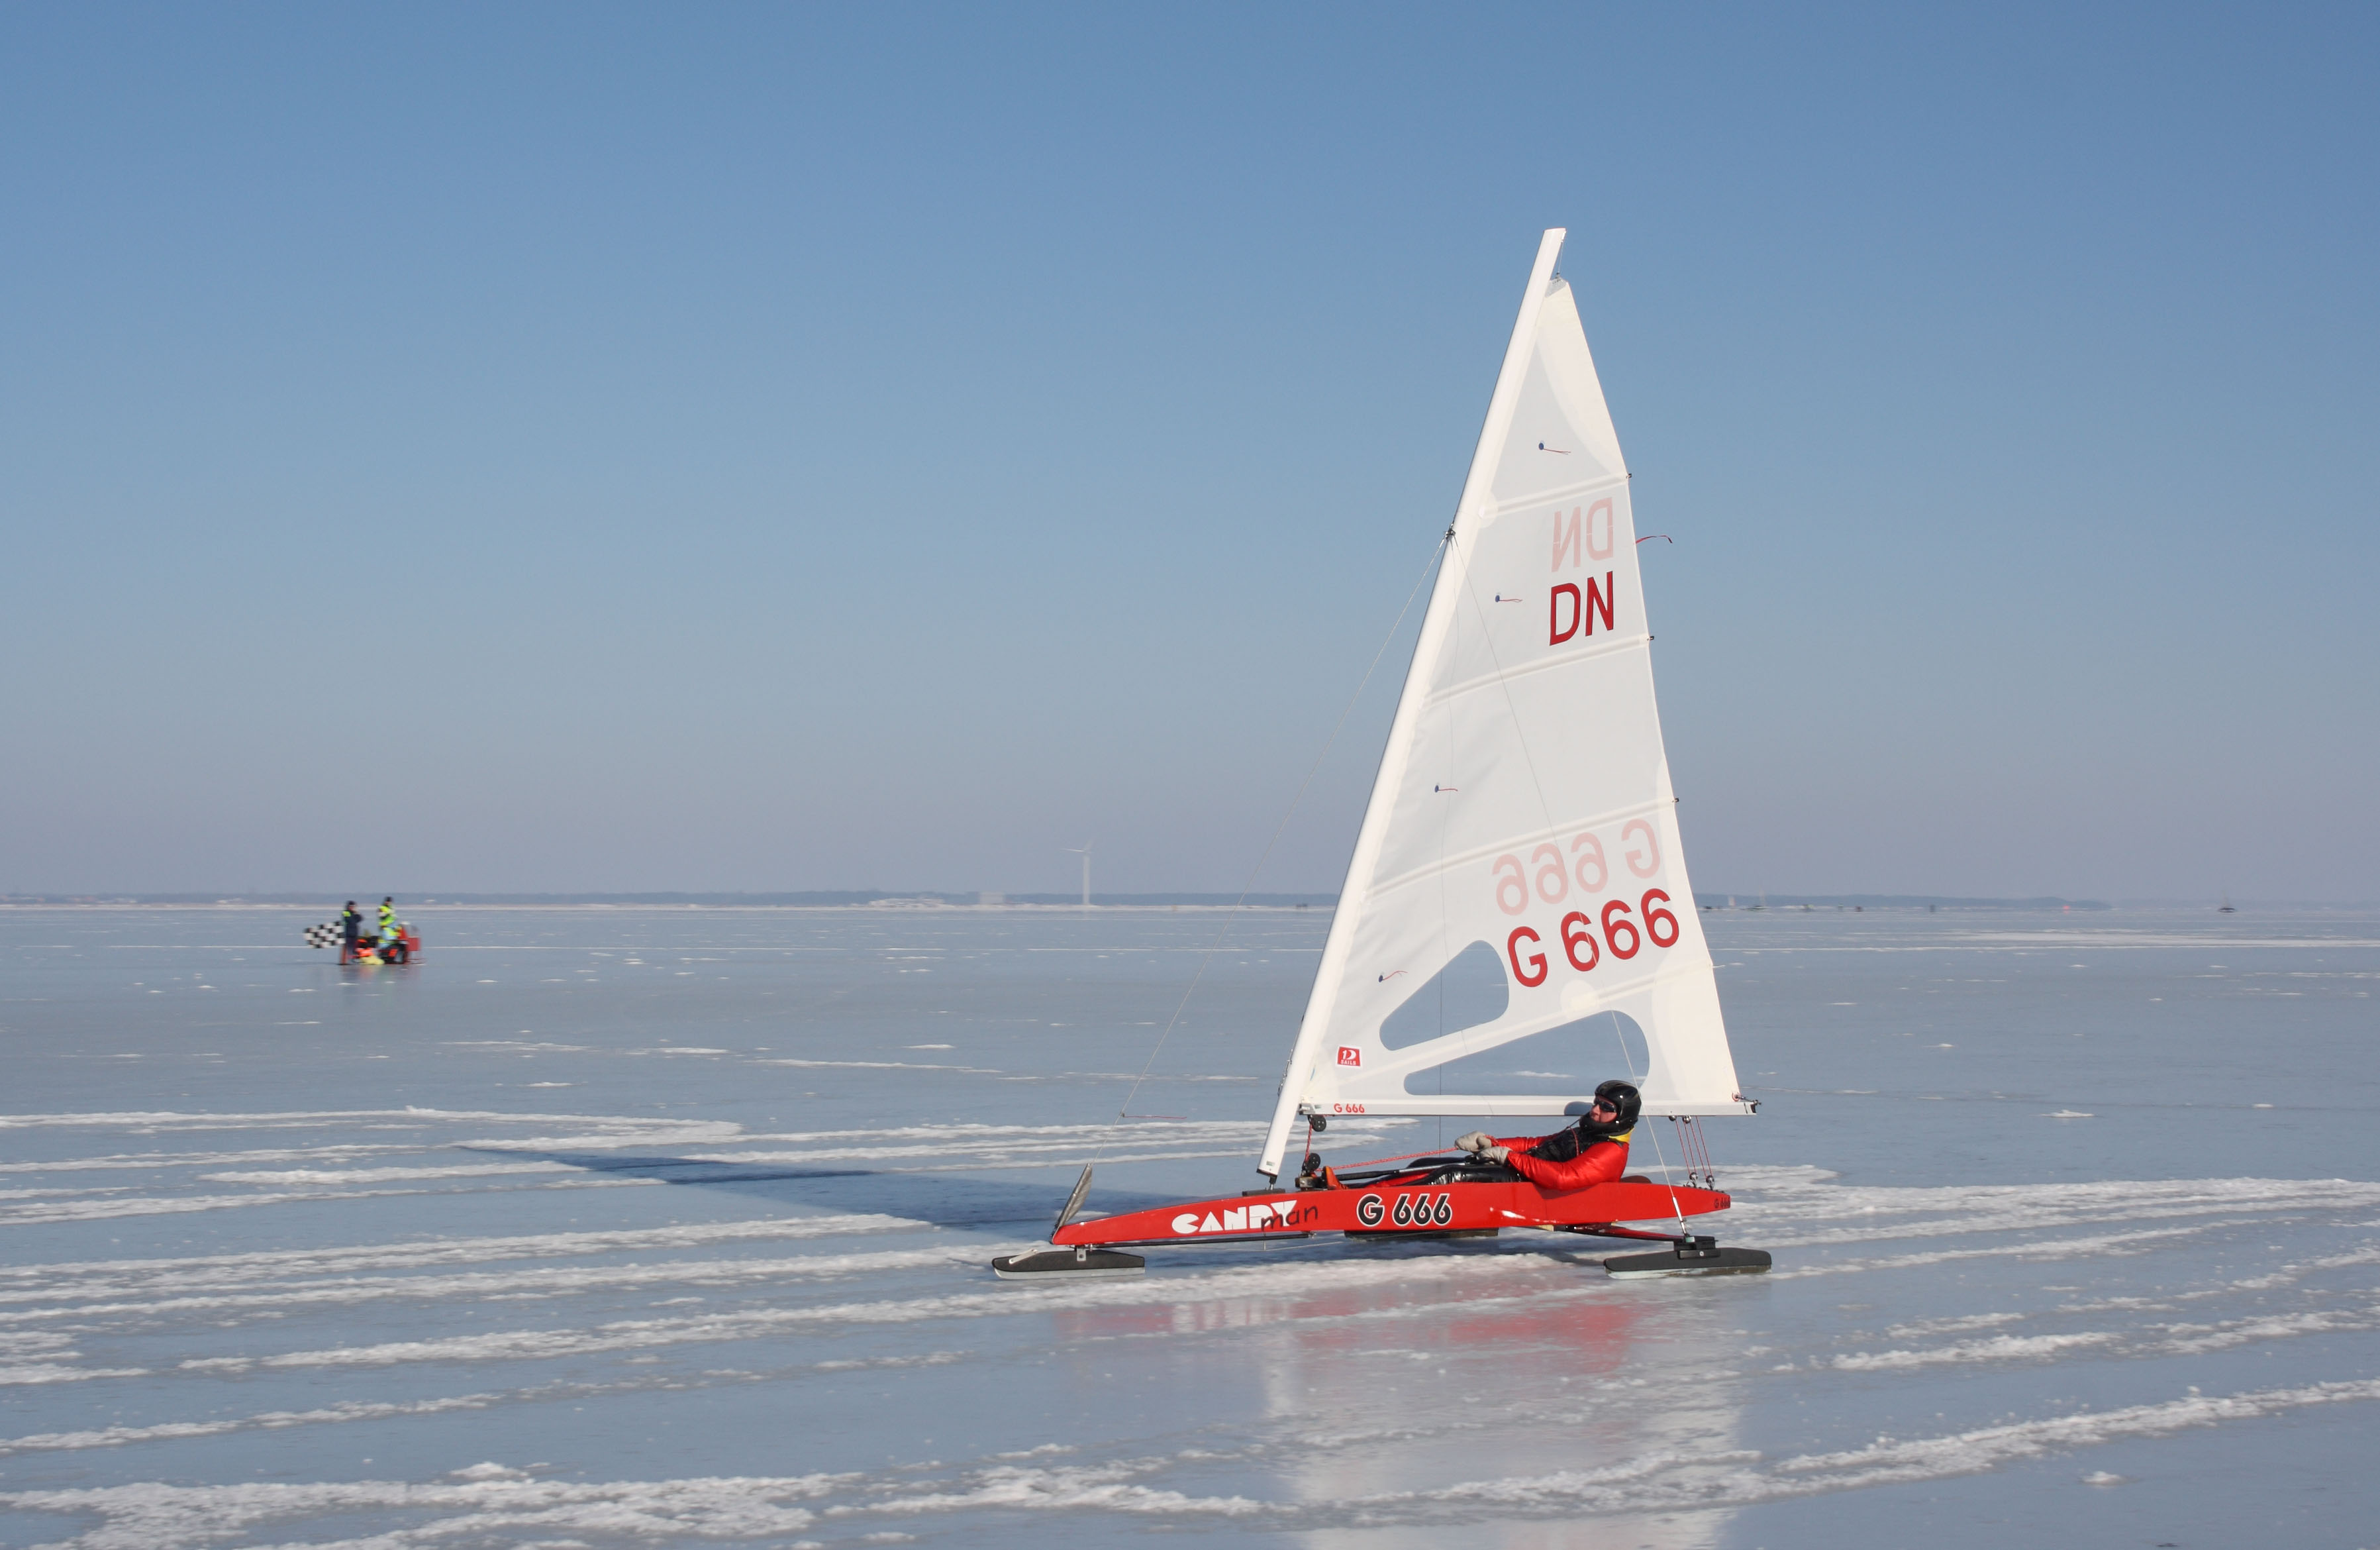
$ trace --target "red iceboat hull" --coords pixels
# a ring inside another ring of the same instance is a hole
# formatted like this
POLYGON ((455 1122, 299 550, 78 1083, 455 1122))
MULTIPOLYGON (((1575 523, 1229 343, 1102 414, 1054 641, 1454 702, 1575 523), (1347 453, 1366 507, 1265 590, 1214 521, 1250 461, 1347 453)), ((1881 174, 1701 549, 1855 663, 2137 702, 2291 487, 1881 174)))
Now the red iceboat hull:
POLYGON ((1051 1236, 1058 1246, 1189 1243, 1296 1237, 1319 1232, 1441 1234, 1512 1227, 1597 1227, 1629 1222, 1669 1222, 1727 1209, 1731 1198, 1721 1191, 1624 1180, 1556 1193, 1521 1181, 1402 1182, 1256 1193, 1069 1223, 1051 1236))

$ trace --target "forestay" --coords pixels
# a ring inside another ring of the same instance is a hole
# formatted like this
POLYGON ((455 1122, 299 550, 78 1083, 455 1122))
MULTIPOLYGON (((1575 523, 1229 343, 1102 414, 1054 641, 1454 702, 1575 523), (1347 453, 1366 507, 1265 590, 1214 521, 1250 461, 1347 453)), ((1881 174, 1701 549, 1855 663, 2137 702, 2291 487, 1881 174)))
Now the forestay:
POLYGON ((1565 231, 1546 233, 1490 403, 1259 1166, 1275 1176, 1300 1115, 1555 1115, 1580 1111, 1596 1078, 1570 1095, 1409 1092, 1408 1081, 1456 1059, 1610 1011, 1630 1017, 1644 1031, 1645 1116, 1743 1113, 1706 948, 1682 860, 1653 686, 1626 470, 1569 286, 1553 272, 1565 231), (1497 955, 1509 989, 1500 1017, 1389 1048, 1381 1025, 1458 957, 1481 943, 1497 955))

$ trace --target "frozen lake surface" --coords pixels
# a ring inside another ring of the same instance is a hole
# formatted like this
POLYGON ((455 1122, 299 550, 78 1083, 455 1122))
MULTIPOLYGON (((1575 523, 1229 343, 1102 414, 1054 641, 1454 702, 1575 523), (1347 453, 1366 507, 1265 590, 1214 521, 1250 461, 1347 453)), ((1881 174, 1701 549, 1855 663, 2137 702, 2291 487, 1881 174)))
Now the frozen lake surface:
MULTIPOLYGON (((1256 1182, 1252 1163, 1328 921, 1321 911, 1243 915, 1135 1106, 1157 1118, 1103 1132, 1220 922, 1206 911, 413 909, 427 952, 412 968, 344 971, 298 943, 303 911, 0 909, 0 1534, 8 1545, 581 1546, 1108 1544, 1127 1536, 1434 1546, 2350 1545, 2380 1544, 2371 1458, 2380 1402, 2380 919, 2365 913, 1709 914, 1739 1068, 1763 1115, 1707 1126, 1733 1210, 1721 1235, 1776 1253, 1770 1276, 1611 1283, 1594 1243, 1523 1232, 1485 1243, 1155 1251, 1145 1279, 1045 1288, 996 1282, 984 1262, 1038 1239, 1080 1163, 1103 1146, 1095 1209, 1225 1192, 1256 1182)), ((1333 1162, 1414 1151, 1467 1127, 1378 1121, 1329 1132, 1333 1162)), ((1678 1155, 1667 1124, 1645 1126, 1632 1163, 1645 1172, 1678 1155)))

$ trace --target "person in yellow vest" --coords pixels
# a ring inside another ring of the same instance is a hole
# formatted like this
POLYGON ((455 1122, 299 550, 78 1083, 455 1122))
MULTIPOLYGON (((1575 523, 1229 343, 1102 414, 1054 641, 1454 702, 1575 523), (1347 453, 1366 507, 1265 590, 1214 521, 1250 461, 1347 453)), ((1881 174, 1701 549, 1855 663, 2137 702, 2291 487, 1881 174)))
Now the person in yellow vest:
POLYGON ((384 897, 378 912, 379 936, 379 955, 382 962, 409 963, 410 950, 406 939, 406 927, 396 918, 392 897, 384 897))

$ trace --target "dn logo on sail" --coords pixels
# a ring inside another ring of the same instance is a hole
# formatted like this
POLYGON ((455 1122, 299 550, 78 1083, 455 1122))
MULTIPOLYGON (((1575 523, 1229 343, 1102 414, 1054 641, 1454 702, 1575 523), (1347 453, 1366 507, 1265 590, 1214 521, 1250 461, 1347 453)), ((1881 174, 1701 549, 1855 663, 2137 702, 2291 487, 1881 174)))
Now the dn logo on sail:
POLYGON ((1560 644, 1579 634, 1583 623, 1585 636, 1592 637, 1598 614, 1604 629, 1609 632, 1613 628, 1613 573, 1608 571, 1599 585, 1589 577, 1583 601, 1579 587, 1570 583, 1556 584, 1550 593, 1549 644, 1560 644), (1564 623, 1566 601, 1568 622, 1564 623))
MULTIPOLYGON (((1574 507, 1566 515, 1558 509, 1554 513, 1550 568, 1555 572, 1582 562, 1582 547, 1587 559, 1609 560, 1615 548, 1614 514, 1611 501, 1608 497, 1584 508, 1574 507)), ((1549 593, 1549 644, 1560 644, 1579 635, 1583 624, 1586 637, 1592 637, 1598 614, 1605 630, 1613 629, 1614 573, 1607 569, 1599 585, 1589 574, 1583 597, 1576 583, 1555 583, 1549 593)))

